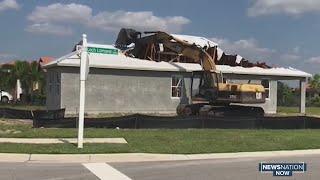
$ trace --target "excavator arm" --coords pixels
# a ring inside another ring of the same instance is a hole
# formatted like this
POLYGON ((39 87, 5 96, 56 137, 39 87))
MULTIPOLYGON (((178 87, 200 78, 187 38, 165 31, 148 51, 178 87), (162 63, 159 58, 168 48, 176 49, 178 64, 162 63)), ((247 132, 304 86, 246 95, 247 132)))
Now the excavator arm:
POLYGON ((196 63, 197 63, 201 64, 205 72, 206 71, 214 72, 216 71, 216 67, 214 59, 203 49, 194 44, 191 44, 180 39, 172 36, 164 32, 159 31, 154 35, 158 38, 155 39, 161 40, 164 46, 178 54, 182 55, 191 59, 196 63))

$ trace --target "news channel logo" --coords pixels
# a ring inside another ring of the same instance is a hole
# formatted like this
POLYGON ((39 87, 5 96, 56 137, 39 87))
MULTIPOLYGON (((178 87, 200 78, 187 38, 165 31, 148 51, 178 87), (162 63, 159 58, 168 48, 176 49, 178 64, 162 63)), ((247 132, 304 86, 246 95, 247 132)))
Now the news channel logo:
POLYGON ((293 172, 300 173, 305 173, 307 170, 307 164, 303 162, 295 163, 270 163, 263 162, 259 163, 259 171, 262 173, 273 173, 273 176, 292 176, 293 174, 293 172))

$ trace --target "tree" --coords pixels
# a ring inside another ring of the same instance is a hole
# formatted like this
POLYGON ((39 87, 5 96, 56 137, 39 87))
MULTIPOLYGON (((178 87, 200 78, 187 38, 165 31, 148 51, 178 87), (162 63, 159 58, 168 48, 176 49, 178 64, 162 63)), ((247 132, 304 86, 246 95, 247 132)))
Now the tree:
POLYGON ((21 84, 21 88, 24 90, 24 94, 25 98, 29 97, 32 98, 34 94, 33 87, 37 83, 40 90, 40 93, 43 93, 44 85, 45 83, 44 72, 38 69, 38 62, 34 61, 30 63, 26 61, 17 61, 13 64, 6 64, 1 66, 0 69, 0 88, 9 91, 13 94, 15 94, 17 80, 19 79, 21 84))
POLYGON ((34 87, 37 83, 39 89, 39 93, 43 93, 44 83, 45 85, 45 80, 43 71, 39 70, 39 66, 38 62, 34 61, 31 64, 30 62, 29 79, 28 78, 30 86, 31 84, 31 89, 28 91, 30 91, 30 95, 33 96, 33 85, 34 87))
POLYGON ((29 80, 30 76, 29 78, 30 67, 28 62, 24 61, 16 61, 14 67, 13 72, 15 80, 19 79, 21 83, 22 89, 28 90, 30 86, 29 80))
POLYGON ((278 101, 278 105, 281 106, 294 106, 298 105, 298 99, 295 97, 297 97, 294 91, 286 84, 282 82, 278 81, 278 93, 277 91, 278 98, 277 96, 278 101))
POLYGON ((0 68, 0 89, 5 90, 12 92, 14 89, 16 85, 16 81, 14 77, 13 70, 14 72, 14 65, 12 64, 3 64, 0 68))
MULTIPOLYGON (((311 80, 310 81, 310 87, 313 88, 314 92, 316 93, 320 93, 320 76, 319 74, 315 74, 311 80)), ((313 106, 320 106, 320 97, 318 96, 314 96, 316 97, 312 97, 310 100, 310 105, 313 106)))
POLYGON ((320 91, 320 75, 319 74, 315 74, 311 80, 310 82, 310 86, 315 89, 319 91, 320 91))

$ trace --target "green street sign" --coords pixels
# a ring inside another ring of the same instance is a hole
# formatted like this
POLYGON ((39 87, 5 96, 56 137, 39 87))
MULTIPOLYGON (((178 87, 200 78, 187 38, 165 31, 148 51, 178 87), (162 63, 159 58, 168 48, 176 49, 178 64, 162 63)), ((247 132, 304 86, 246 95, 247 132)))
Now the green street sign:
POLYGON ((94 53, 105 54, 109 54, 118 55, 118 51, 117 49, 101 48, 92 47, 88 47, 87 50, 88 53, 94 53))

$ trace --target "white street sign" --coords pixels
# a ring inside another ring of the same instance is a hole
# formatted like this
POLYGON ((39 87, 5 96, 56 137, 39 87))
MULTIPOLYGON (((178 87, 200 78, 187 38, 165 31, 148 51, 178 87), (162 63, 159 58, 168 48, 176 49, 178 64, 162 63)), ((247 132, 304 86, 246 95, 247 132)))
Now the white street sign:
POLYGON ((80 96, 79 113, 78 132, 78 148, 83 148, 83 141, 84 123, 84 118, 85 98, 85 82, 87 78, 87 76, 89 72, 89 63, 87 49, 87 38, 85 34, 83 34, 83 38, 82 42, 83 42, 82 46, 80 62, 80 96))

